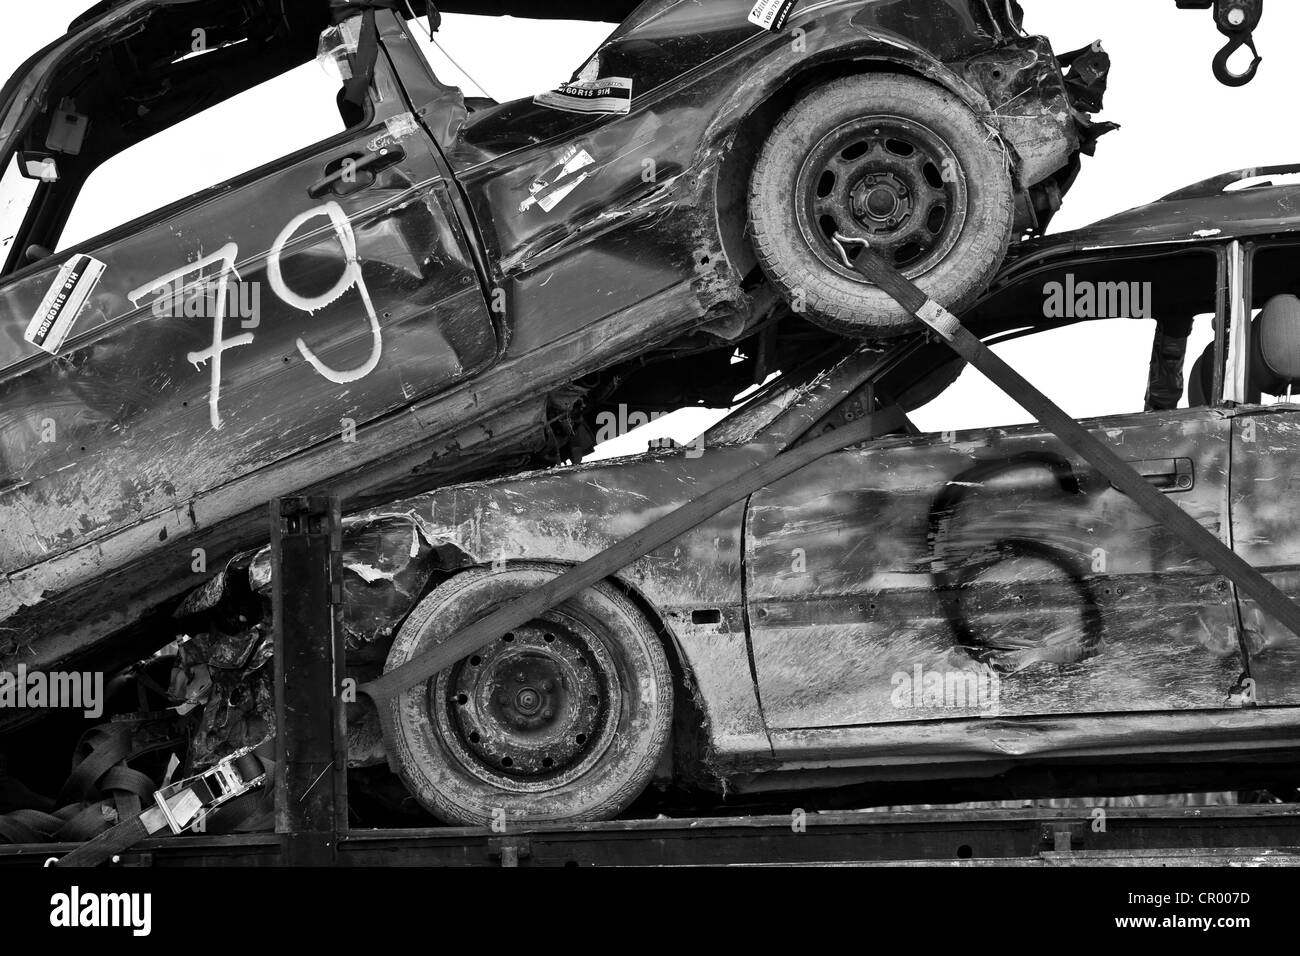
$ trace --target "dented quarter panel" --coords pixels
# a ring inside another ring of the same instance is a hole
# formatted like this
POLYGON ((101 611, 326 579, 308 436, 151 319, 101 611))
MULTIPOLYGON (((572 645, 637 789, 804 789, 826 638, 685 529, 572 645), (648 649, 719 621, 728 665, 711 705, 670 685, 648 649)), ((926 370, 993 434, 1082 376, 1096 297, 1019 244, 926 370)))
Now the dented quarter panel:
POLYGON ((726 243, 729 209, 719 207, 722 170, 744 120, 770 100, 825 73, 894 67, 921 74, 956 92, 1030 159, 1020 169, 1027 186, 1058 170, 1079 147, 1074 117, 1047 42, 1003 32, 961 0, 822 3, 798 10, 790 28, 799 30, 799 42, 758 30, 745 21, 751 2, 718 0, 706 4, 670 1, 646 6, 596 52, 589 66, 597 76, 630 76, 635 84, 631 114, 594 121, 587 115, 563 113, 524 99, 472 114, 461 138, 447 153, 465 187, 507 297, 513 335, 511 350, 536 348, 540 336, 573 330, 689 277, 702 312, 742 300, 738 287, 750 264, 747 254, 726 243), (554 210, 522 209, 533 183, 554 181, 554 169, 577 149, 592 157, 591 173, 554 210), (993 63, 1013 63, 1012 80, 999 80, 993 105, 981 85, 993 63))
MULTIPOLYGON (((446 489, 357 516, 363 522, 400 515, 415 520, 426 540, 436 546, 455 548, 472 565, 523 560, 577 564, 611 546, 725 480, 753 468, 776 451, 765 444, 714 448, 695 460, 678 453, 592 465, 446 489)), ((661 613, 681 655, 690 690, 706 716, 706 730, 718 755, 746 756, 767 754, 767 739, 755 697, 745 634, 741 578, 743 503, 734 506, 623 570, 617 577, 661 613), (718 612, 695 621, 695 611, 718 612)))

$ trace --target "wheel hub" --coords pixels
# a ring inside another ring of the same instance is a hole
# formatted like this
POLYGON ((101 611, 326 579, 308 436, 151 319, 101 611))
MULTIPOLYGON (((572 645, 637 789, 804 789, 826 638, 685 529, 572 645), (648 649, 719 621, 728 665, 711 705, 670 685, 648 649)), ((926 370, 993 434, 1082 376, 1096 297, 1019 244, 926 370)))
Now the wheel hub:
POLYGON ((867 175, 859 181, 850 194, 852 213, 859 224, 874 232, 890 231, 898 228, 906 221, 912 210, 911 192, 902 180, 890 173, 867 175))
MULTIPOLYGON (((592 756, 618 698, 612 663, 599 641, 588 641, 566 626, 545 619, 515 630, 454 668, 449 679, 439 679, 430 690, 442 700, 439 713, 446 715, 445 726, 460 753, 482 771, 522 781, 551 780, 576 770, 592 756)), ((437 700, 431 700, 431 710, 439 705, 437 700)))
POLYGON ((912 279, 938 264, 956 244, 966 220, 967 188, 964 173, 955 153, 939 135, 917 121, 898 116, 874 116, 851 121, 828 133, 810 150, 798 177, 799 227, 814 254, 828 267, 862 282, 861 276, 843 263, 836 235, 866 240, 874 251, 912 279))

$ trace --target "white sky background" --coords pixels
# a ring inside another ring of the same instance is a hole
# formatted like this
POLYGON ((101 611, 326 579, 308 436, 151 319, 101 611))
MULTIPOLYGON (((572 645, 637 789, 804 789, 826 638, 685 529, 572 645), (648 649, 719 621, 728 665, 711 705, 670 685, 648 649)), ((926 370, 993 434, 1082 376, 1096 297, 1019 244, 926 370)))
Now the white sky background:
MULTIPOLYGON (((1211 59, 1225 41, 1214 28, 1211 11, 1179 11, 1172 0, 1024 0, 1027 30, 1048 35, 1059 53, 1102 39, 1114 62, 1104 118, 1125 124, 1123 129, 1104 138, 1070 194, 1051 231, 1070 229, 1154 199, 1184 185, 1230 169, 1300 161, 1294 98, 1300 86, 1300 63, 1290 46, 1300 35, 1300 3, 1270 3, 1258 40, 1265 58, 1259 79, 1235 91, 1217 84, 1210 71, 1211 59)), ((112 171, 105 168, 96 201, 69 224, 68 242, 84 238, 311 143, 334 130, 339 119, 332 99, 337 86, 313 63, 284 81, 283 92, 296 110, 249 109, 241 97, 212 112, 215 122, 253 122, 255 131, 231 138, 238 148, 199 148, 182 138, 152 143, 148 157, 125 155, 112 171), (251 155, 243 144, 257 142, 259 155, 251 155), (157 161, 181 155, 184 162, 157 161)), ((1140 411, 1149 355, 1151 322, 1134 322, 1098 336, 1101 326, 1085 326, 1007 346, 1003 356, 1077 416, 1140 411)), ((438 41, 499 100, 529 95, 567 79, 613 28, 608 25, 447 16, 438 41)), ((13 5, 0 39, 0 72, 9 75, 31 54, 63 34, 69 22, 91 4, 89 0, 45 0, 39 5, 13 5)), ((977 374, 969 371, 938 403, 913 416, 923 429, 949 429, 1029 420, 977 374)), ((687 442, 720 416, 692 410, 652 424, 601 450, 605 454, 641 452, 649 439, 666 436, 687 442)), ((428 51, 439 77, 475 96, 479 91, 434 51, 428 51)))

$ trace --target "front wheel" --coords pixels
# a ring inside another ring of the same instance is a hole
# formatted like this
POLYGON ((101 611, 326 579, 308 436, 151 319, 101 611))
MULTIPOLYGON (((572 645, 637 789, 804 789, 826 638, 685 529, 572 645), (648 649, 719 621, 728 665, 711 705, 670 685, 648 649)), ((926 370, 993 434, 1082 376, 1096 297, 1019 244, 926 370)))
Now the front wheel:
MULTIPOLYGON (((890 297, 842 261, 835 235, 867 241, 875 252, 946 307, 959 313, 986 289, 1006 255, 1014 222, 1014 193, 1007 153, 997 137, 964 102, 935 84, 909 76, 878 74, 838 79, 812 89, 780 119, 762 149, 751 181, 750 216, 755 247, 766 274, 796 310, 824 328, 846 335, 885 338, 915 328, 915 320, 890 297)), ((860 245, 849 245, 850 260, 860 254, 860 245)))
MULTIPOLYGON (((392 700, 396 755, 404 782, 423 806, 445 822, 479 826, 496 822, 590 821, 612 818, 628 807, 649 783, 669 741, 673 702, 672 680, 666 656, 655 630, 630 600, 611 584, 603 581, 392 700)), ((401 628, 387 659, 386 672, 401 666, 502 605, 554 579, 563 569, 525 562, 503 570, 473 569, 431 592, 401 628)))

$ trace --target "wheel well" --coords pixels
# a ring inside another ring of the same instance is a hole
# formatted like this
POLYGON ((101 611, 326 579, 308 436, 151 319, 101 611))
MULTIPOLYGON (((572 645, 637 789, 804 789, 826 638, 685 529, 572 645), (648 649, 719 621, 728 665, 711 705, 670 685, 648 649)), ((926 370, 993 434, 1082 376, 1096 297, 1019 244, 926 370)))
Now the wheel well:
POLYGON ((851 59, 818 64, 801 71, 756 107, 738 124, 732 145, 728 150, 717 180, 716 204, 719 235, 728 259, 741 277, 748 279, 758 268, 758 260, 748 236, 748 191, 755 164, 768 132, 782 115, 809 89, 832 80, 867 74, 890 73, 910 76, 930 82, 961 95, 920 70, 900 61, 879 59, 851 59))
POLYGON ((700 700, 690 671, 681 652, 676 636, 659 609, 634 586, 615 575, 607 580, 616 587, 642 612, 658 634, 668 660, 674 683, 674 707, 671 752, 673 766, 667 776, 674 778, 694 779, 693 769, 702 767, 708 742, 707 713, 700 700))
MULTIPOLYGON (((638 588, 615 575, 606 579, 633 603, 655 630, 664 649, 673 678, 674 694, 673 730, 671 751, 676 771, 701 766, 708 738, 707 714, 698 697, 692 675, 681 652, 676 636, 660 611, 638 588)), ((413 609, 433 590, 472 568, 489 566, 475 563, 437 570, 413 609)), ((555 560, 550 563, 572 567, 573 563, 555 560)), ((463 551, 467 560, 473 560, 463 551)))

